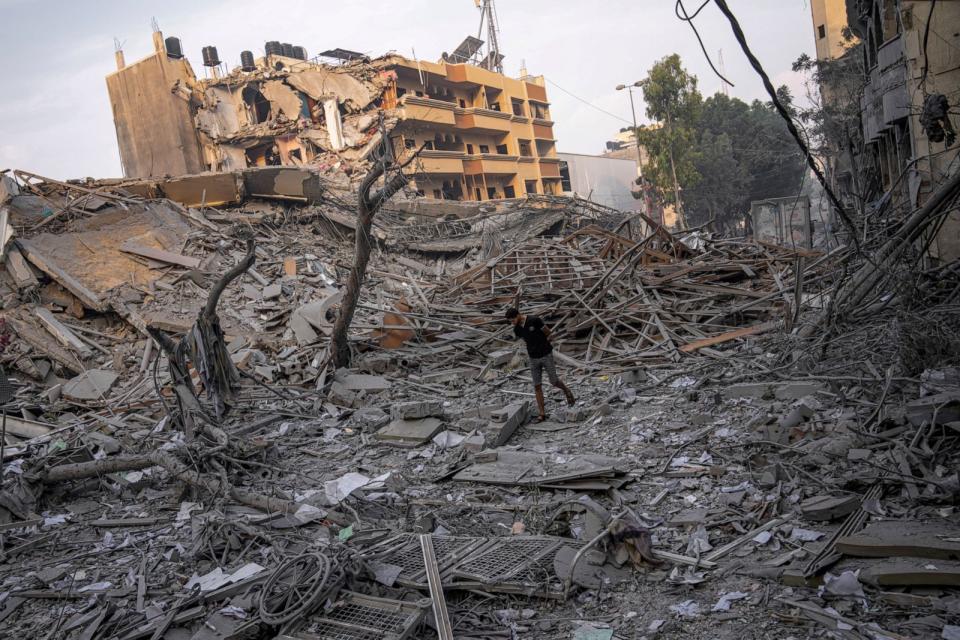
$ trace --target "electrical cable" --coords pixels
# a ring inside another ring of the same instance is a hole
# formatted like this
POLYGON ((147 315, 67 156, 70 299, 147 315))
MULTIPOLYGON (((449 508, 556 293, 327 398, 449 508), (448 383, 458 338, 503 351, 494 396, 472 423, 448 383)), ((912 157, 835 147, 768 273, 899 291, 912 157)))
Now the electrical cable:
POLYGON ((768 94, 776 110, 784 120, 788 130, 804 154, 808 164, 814 172, 835 209, 850 232, 853 243, 858 254, 862 254, 856 225, 848 215, 834 192, 827 182, 826 178, 801 136, 790 114, 780 100, 767 74, 747 43, 746 38, 738 21, 725 0, 715 0, 718 7, 727 18, 731 25, 735 37, 752 66, 760 77, 768 94))
POLYGON ((715 67, 695 26, 693 20, 709 2, 709 0, 705 0, 697 10, 692 15, 688 15, 684 6, 682 0, 676 0, 675 13, 678 19, 688 23, 693 31, 701 47, 703 53, 709 65, 714 72, 720 79, 731 87, 736 86, 723 75, 715 67))
POLYGON ((931 21, 933 12, 936 5, 936 0, 931 0, 930 6, 925 27, 922 45, 924 61, 920 86, 923 87, 924 94, 926 94, 926 81, 928 73, 928 66, 927 47, 930 30, 931 21))
POLYGON ((586 100, 578 96, 558 85, 550 79, 546 79, 550 84, 579 101, 596 110, 621 121, 624 122, 632 127, 633 123, 619 116, 594 105, 586 100))

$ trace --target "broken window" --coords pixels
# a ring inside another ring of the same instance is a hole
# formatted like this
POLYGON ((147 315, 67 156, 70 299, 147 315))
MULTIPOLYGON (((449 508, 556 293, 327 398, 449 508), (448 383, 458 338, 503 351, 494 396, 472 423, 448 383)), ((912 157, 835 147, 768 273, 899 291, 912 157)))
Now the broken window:
POLYGON ((506 198, 511 199, 516 197, 515 189, 512 185, 508 185, 504 187, 504 193, 506 198))
POLYGON ((530 140, 518 140, 519 154, 524 157, 532 157, 532 149, 530 140))
POLYGON ((415 139, 409 138, 405 138, 404 141, 404 148, 407 149, 411 149, 411 150, 416 148, 416 143, 415 139))
POLYGON ((550 117, 548 108, 542 104, 532 102, 530 103, 533 113, 533 117, 537 119, 545 120, 549 120, 550 117))
POLYGON ((508 155, 508 148, 506 144, 500 144, 496 146, 497 153, 501 155, 508 155))
POLYGON ((427 150, 432 150, 434 149, 434 145, 433 141, 425 141, 424 144, 424 149, 427 150))
POLYGON ((488 154, 489 152, 489 146, 487 145, 479 145, 479 150, 481 154, 488 154))
POLYGON ((819 25, 817 29, 818 29, 818 39, 822 39, 826 37, 825 26, 823 25, 819 25))
POLYGON ((561 161, 559 165, 559 170, 561 181, 561 187, 563 192, 573 192, 568 163, 563 161, 561 161))
POLYGON ((523 101, 516 99, 511 99, 511 103, 513 114, 517 116, 525 116, 526 114, 523 101))
POLYGON ((459 104, 460 108, 466 108, 467 106, 466 101, 463 99, 459 99, 459 104))
POLYGON ((488 199, 498 199, 499 196, 495 187, 488 187, 487 190, 488 199))
POLYGON ((537 184, 536 180, 526 180, 524 182, 525 192, 528 194, 537 194, 537 184))
POLYGON ((471 144, 467 144, 466 147, 466 152, 469 156, 474 154, 474 146, 471 144))
POLYGON ((267 122, 270 118, 270 111, 271 107, 270 103, 260 91, 253 86, 246 86, 242 91, 241 96, 246 108, 251 124, 257 124, 267 122))

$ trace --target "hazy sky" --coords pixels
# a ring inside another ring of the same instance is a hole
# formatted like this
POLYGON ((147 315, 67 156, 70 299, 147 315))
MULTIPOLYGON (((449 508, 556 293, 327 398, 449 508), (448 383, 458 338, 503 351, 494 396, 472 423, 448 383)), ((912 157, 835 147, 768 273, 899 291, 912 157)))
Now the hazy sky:
MULTIPOLYGON (((221 59, 234 66, 245 48, 262 55, 264 41, 275 40, 306 46, 309 55, 338 46, 375 56, 391 51, 432 60, 455 48, 468 33, 476 36, 480 18, 472 0, 232 0, 228 2, 187 0, 0 0, 0 53, 5 79, 0 106, 0 168, 19 168, 57 178, 120 176, 121 170, 104 76, 114 69, 114 37, 122 42, 127 62, 138 60, 152 51, 150 21, 155 17, 165 35, 179 36, 196 73, 202 74, 200 50, 205 45, 216 45, 221 59)), ((523 60, 531 74, 545 74, 560 152, 597 153, 630 119, 629 96, 613 87, 641 79, 656 59, 678 52, 687 68, 698 76, 703 94, 716 93, 721 82, 710 70, 689 26, 674 17, 674 0, 499 0, 497 4, 506 72, 517 77, 523 60), (607 115, 581 102, 577 97, 617 116, 607 115)), ((809 0, 729 0, 754 50, 777 85, 789 84, 796 95, 803 92, 803 83, 789 68, 799 54, 815 52, 809 0)), ((762 86, 732 37, 729 25, 712 2, 695 21, 714 62, 722 49, 727 77, 736 85, 729 94, 748 100, 765 97, 762 86)), ((642 100, 637 105, 639 120, 646 121, 642 100)), ((700 1, 684 0, 691 13, 700 1)))

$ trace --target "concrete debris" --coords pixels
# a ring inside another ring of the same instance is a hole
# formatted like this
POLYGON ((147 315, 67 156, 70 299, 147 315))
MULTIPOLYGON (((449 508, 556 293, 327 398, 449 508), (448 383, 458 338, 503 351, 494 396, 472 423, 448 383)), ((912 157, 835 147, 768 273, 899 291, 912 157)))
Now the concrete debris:
MULTIPOLYGON (((352 368, 332 366, 330 340, 352 264, 355 192, 338 172, 290 166, 247 169, 157 179, 66 183, 11 172, 3 184, 12 229, 0 269, 0 396, 6 398, 0 500, 0 624, 11 637, 28 637, 51 619, 65 638, 418 637, 436 636, 434 606, 458 637, 797 637, 826 629, 842 637, 950 637, 960 579, 957 499, 960 378, 954 363, 957 272, 935 268, 911 279, 910 312, 880 304, 858 322, 823 317, 810 300, 838 296, 851 252, 824 254, 702 233, 688 245, 659 224, 574 199, 545 196, 470 204, 395 197, 380 212, 370 233, 375 246, 348 335, 352 368), (561 408, 561 393, 545 385, 548 421, 532 422, 528 363, 502 316, 516 301, 551 327, 555 364, 576 395, 576 405, 561 408), (231 365, 229 414, 208 395, 231 365), (199 321, 213 293, 219 293, 216 327, 199 321), (216 292, 226 273, 241 272, 216 292), (43 214, 51 201, 64 211, 43 214)), ((380 77, 330 72, 329 77, 259 72, 248 79, 278 112, 275 125, 295 127, 294 89, 310 97, 318 126, 335 84, 345 151, 377 134, 365 120, 378 96, 380 77)), ((233 91, 224 80, 207 88, 197 124, 226 146, 241 144, 251 125, 232 123, 216 106, 233 91)))

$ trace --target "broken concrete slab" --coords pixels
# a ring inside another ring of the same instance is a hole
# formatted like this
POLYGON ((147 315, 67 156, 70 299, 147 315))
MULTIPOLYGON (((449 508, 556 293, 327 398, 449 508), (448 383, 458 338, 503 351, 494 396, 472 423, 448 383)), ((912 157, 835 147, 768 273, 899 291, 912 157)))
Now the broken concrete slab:
POLYGON ((529 416, 530 406, 528 402, 522 402, 509 405, 493 412, 491 416, 491 427, 499 428, 496 436, 493 440, 493 446, 499 447, 504 445, 511 437, 515 432, 519 426, 525 422, 529 416))
POLYGON ((821 495, 809 498, 800 503, 801 513, 805 519, 816 521, 829 521, 842 518, 857 510, 860 504, 859 496, 838 496, 821 495))
POLYGON ((784 382, 776 384, 774 388, 774 396, 777 400, 786 401, 798 400, 815 394, 824 391, 824 385, 814 382, 794 381, 796 382, 784 382))
POLYGON ((64 384, 62 392, 65 398, 77 401, 90 401, 103 399, 119 378, 118 374, 109 370, 91 369, 73 378, 64 384))
POLYGON ((413 447, 422 445, 427 443, 438 433, 442 430, 442 420, 432 417, 415 420, 394 420, 375 434, 376 439, 386 444, 404 447, 413 447))
POLYGON ((392 386, 389 380, 380 376, 365 374, 347 374, 340 377, 339 372, 336 376, 336 380, 342 383, 345 389, 352 391, 360 391, 375 392, 388 390, 392 386))
POLYGON ((863 531, 852 535, 840 537, 836 543, 837 551, 848 555, 863 557, 892 557, 901 556, 947 560, 960 560, 960 537, 955 526, 944 523, 928 523, 905 520, 888 520, 870 523, 863 531))
POLYGON ((773 386, 768 383, 739 383, 726 386, 723 391, 723 396, 728 399, 745 398, 761 399, 773 397, 773 386))
POLYGON ((439 401, 409 401, 391 405, 391 417, 396 420, 407 420, 424 418, 429 417, 439 417, 443 415, 443 404, 439 401))

